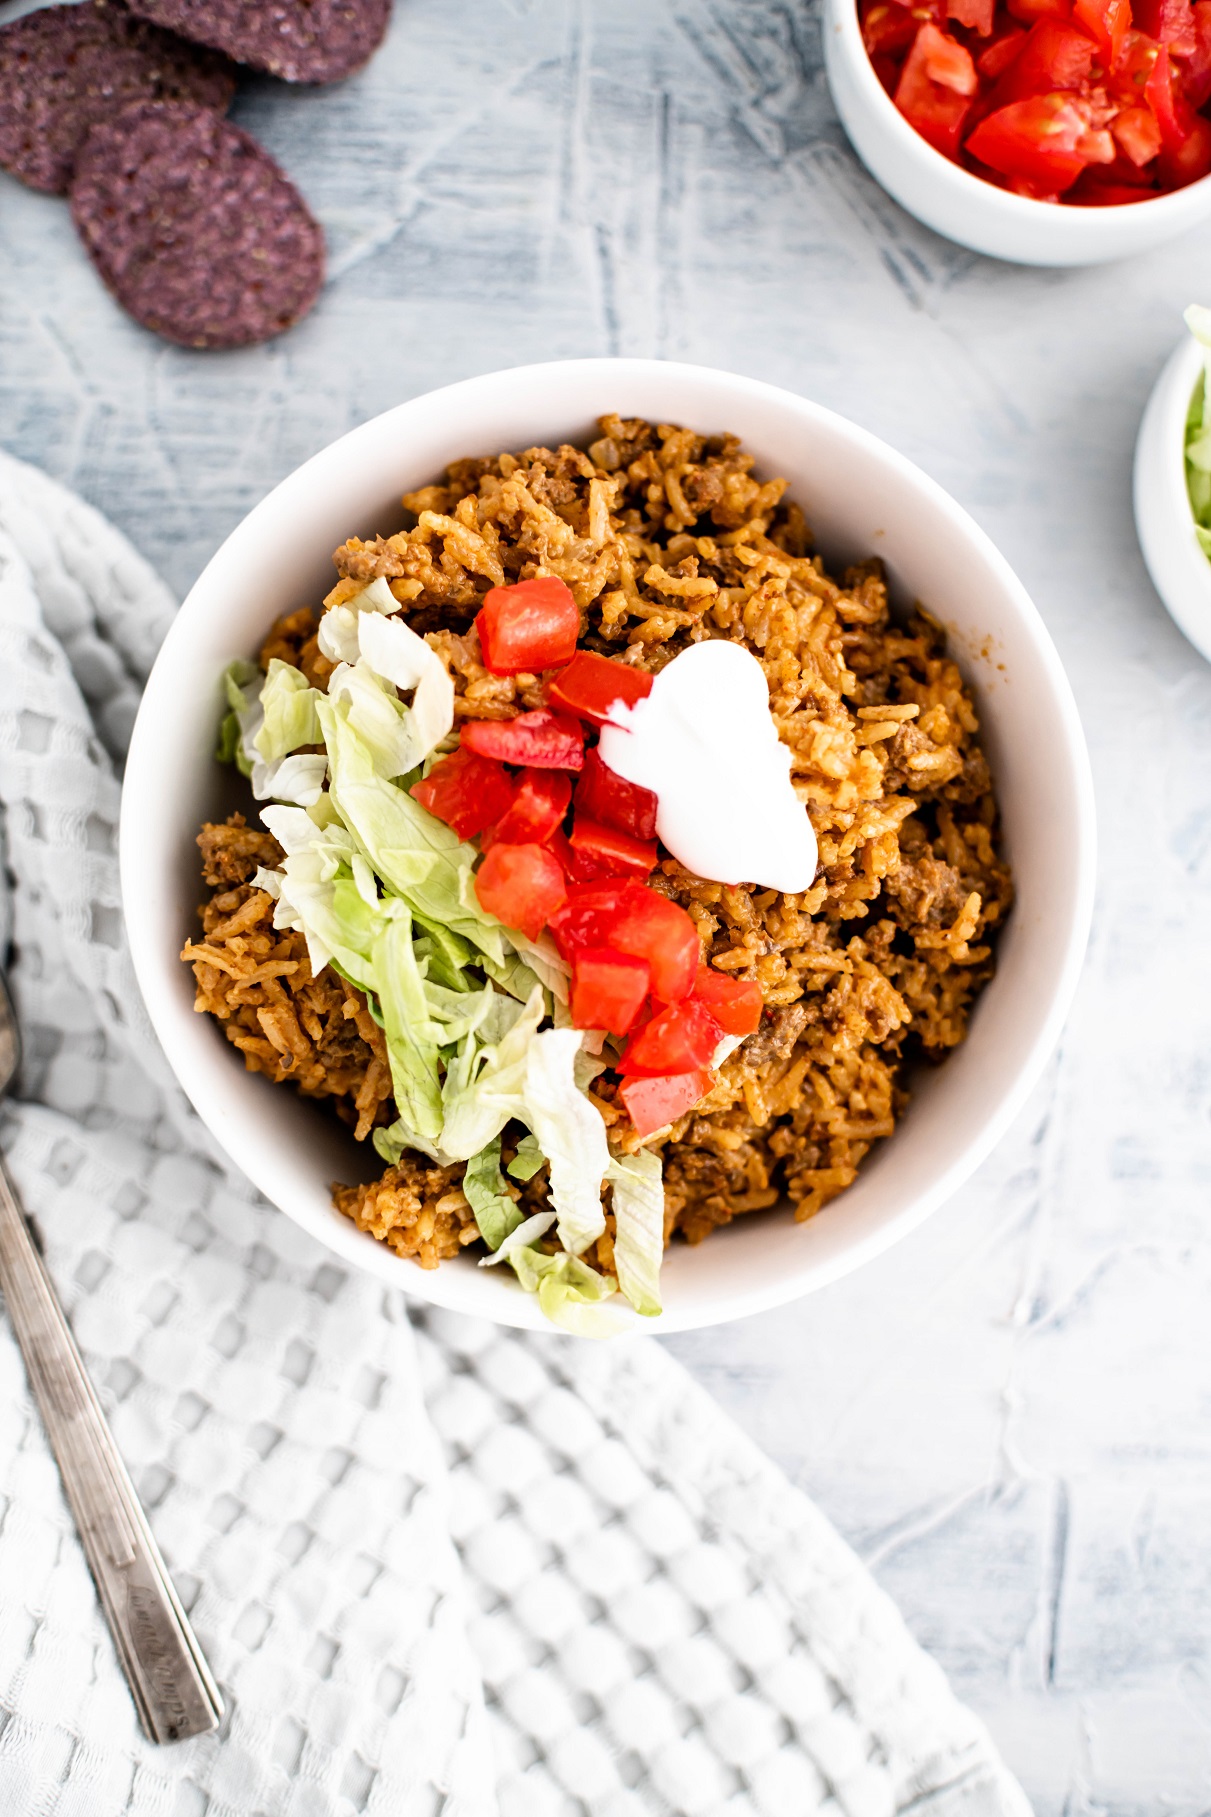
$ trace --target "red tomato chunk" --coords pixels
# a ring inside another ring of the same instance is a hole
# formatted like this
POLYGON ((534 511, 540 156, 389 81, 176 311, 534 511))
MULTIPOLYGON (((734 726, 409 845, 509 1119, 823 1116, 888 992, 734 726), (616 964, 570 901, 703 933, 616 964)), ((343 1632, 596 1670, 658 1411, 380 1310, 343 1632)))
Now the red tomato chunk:
POLYGON ((723 1036, 723 1030, 708 1008, 695 997, 664 1008, 633 1036, 617 1069, 625 1076, 652 1077, 689 1072, 707 1066, 723 1036))
POLYGON ((653 840, 656 836, 657 797, 652 791, 624 779, 606 765, 595 748, 585 752, 584 766, 576 785, 576 809, 588 818, 627 833, 637 840, 653 840))
POLYGON ((532 940, 537 940, 544 928, 566 899, 566 884, 562 869, 554 855, 543 844, 495 844, 486 854, 475 877, 476 894, 482 908, 532 940))
POLYGON ((472 720, 464 722, 460 735, 463 748, 504 763, 550 769, 580 771, 584 760, 584 732, 578 722, 552 713, 547 709, 541 708, 506 720, 472 720))
POLYGON ((486 667, 495 674, 534 673, 572 661, 580 628, 579 609, 566 583, 555 577, 542 577, 490 589, 474 622, 486 667))
POLYGON ((582 949, 574 955, 570 1006, 573 1027, 604 1030, 625 1036, 636 1019, 647 995, 650 981, 650 967, 645 960, 606 949, 582 949))
POLYGON ((620 1095, 638 1135, 643 1138, 675 1122, 693 1108, 713 1087, 715 1077, 708 1070, 703 1069, 684 1074, 655 1078, 625 1078, 621 1084, 620 1095))
POLYGON ((613 706, 620 700, 630 706, 651 692, 652 676, 616 660, 588 651, 577 651, 571 662, 554 677, 548 685, 547 694, 552 704, 596 724, 606 723, 613 706))
POLYGON ((437 760, 426 778, 412 787, 410 794, 426 809, 449 826, 463 841, 479 834, 509 810, 513 802, 513 784, 503 765, 461 747, 450 755, 437 760))
POLYGON ((574 853, 606 875, 628 875, 641 879, 647 877, 655 867, 657 852, 655 841, 639 841, 629 834, 587 819, 577 811, 569 842, 574 853))
POLYGON ((551 920, 551 932, 563 957, 572 959, 577 950, 603 946, 647 960, 651 968, 651 994, 660 1003, 671 1003, 691 994, 699 964, 700 944, 694 923, 684 909, 652 889, 634 883, 571 885, 566 903, 551 920))
POLYGON ((1122 206, 1186 186, 1211 173, 1211 122, 1200 111, 1211 102, 1211 0, 996 0, 860 0, 863 37, 875 71, 906 120, 937 150, 987 181, 1034 199, 1088 206, 1122 206))
POLYGON ((559 770, 528 768, 522 770, 509 809, 491 829, 490 843, 545 843, 559 827, 570 803, 572 786, 568 773, 559 770))
POLYGON ((725 1034, 744 1036, 755 1032, 760 1022, 763 1006, 761 988, 755 981, 738 980, 707 966, 699 970, 692 997, 709 1010, 725 1034))

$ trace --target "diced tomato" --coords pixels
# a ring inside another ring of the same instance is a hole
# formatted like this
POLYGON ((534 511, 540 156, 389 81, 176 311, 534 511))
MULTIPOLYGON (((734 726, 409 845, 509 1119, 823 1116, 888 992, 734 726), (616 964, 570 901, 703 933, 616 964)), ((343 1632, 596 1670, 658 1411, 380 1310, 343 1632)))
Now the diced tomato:
POLYGON ((657 797, 652 791, 627 781, 608 767, 596 748, 586 751, 583 769, 576 783, 576 810, 589 818, 623 831, 640 840, 653 840, 656 836, 657 797))
POLYGON ((1006 9, 1011 16, 1028 27, 1040 18, 1071 19, 1073 11, 1072 0, 1006 0, 1006 9))
POLYGON ((572 784, 567 771, 527 768, 520 773, 509 809, 490 831, 489 843, 545 843, 560 825, 570 803, 572 784))
POLYGON ((1032 27, 1023 46, 989 98, 992 113, 1016 101, 1061 90, 1079 90, 1089 77, 1096 48, 1091 38, 1084 32, 1056 20, 1042 19, 1032 27))
POLYGON ((577 1028, 604 1029, 616 1035, 627 1034, 640 1011, 650 985, 650 967, 645 960, 608 949, 591 949, 578 950, 574 956, 570 1006, 572 1025, 577 1028))
POLYGON ((1186 186, 1211 172, 1211 123, 1193 109, 1174 83, 1169 50, 1162 45, 1146 87, 1146 97, 1157 119, 1162 142, 1157 171, 1168 189, 1175 189, 1186 186))
POLYGON ((675 1122, 693 1108, 712 1088, 715 1082, 713 1073, 703 1069, 685 1074, 660 1078, 626 1078, 620 1086, 620 1095, 637 1134, 643 1138, 675 1122))
POLYGON ((463 723, 460 736, 463 747, 483 756, 510 764, 560 770, 579 771, 584 763, 584 732, 578 721, 554 714, 544 707, 518 715, 510 720, 468 720, 463 723))
POLYGON ((607 874, 628 875, 639 879, 646 878, 655 867, 657 854, 656 841, 639 841, 629 834, 582 816, 578 808, 569 840, 573 852, 595 864, 607 874))
POLYGON ((946 156, 956 158, 962 132, 978 82, 974 62, 965 47, 930 23, 922 24, 906 60, 894 98, 896 107, 920 135, 946 156))
POLYGON ((1105 70, 1113 70, 1120 58, 1126 34, 1132 23, 1132 0, 1075 0, 1073 11, 1074 18, 1095 40, 1105 70))
POLYGON ((570 885, 585 885, 618 881, 618 873, 607 866, 600 863, 588 853, 575 851, 563 829, 557 829, 546 842, 562 866, 570 885))
POLYGON ((736 979, 709 966, 704 966, 698 971, 692 999, 703 1003, 716 1019, 725 1034, 747 1036, 757 1029, 762 1015, 763 1001, 760 985, 753 981, 736 979))
POLYGON ((508 811, 513 801, 513 784, 502 764, 461 748, 437 761, 426 778, 414 785, 409 792, 427 810, 450 827, 463 841, 477 835, 508 811))
POLYGON ((1135 30, 1129 30, 1125 35, 1118 61, 1107 84, 1110 96, 1122 106, 1146 105, 1147 80, 1151 77, 1160 48, 1154 40, 1135 30))
POLYGON ((1161 148, 1161 134, 1156 118, 1148 107, 1122 109, 1115 117, 1111 126, 1112 135, 1132 164, 1140 168, 1157 156, 1161 148))
POLYGON ((1087 116, 1069 96, 1056 93, 1013 102, 984 118, 971 134, 967 148, 973 157, 1012 178, 1022 179, 1049 192, 1061 193, 1070 187, 1090 162, 1111 162, 1115 153, 1109 133, 1090 132, 1087 116))
POLYGON ((1192 52, 1182 58, 1180 65, 1180 77, 1183 94, 1192 107, 1200 111, 1211 97, 1211 0, 1195 0, 1193 11, 1195 46, 1192 52))
POLYGON ((1196 32, 1191 0, 1134 0, 1133 10, 1134 22, 1137 29, 1166 47, 1175 55, 1191 55, 1196 48, 1196 32))
POLYGON ((982 37, 988 37, 992 34, 995 8, 995 0, 947 0, 947 17, 959 25, 972 30, 982 37))
POLYGON ((566 901, 567 891, 563 870, 555 856, 544 845, 532 844, 496 844, 488 851, 475 875, 475 888, 481 907, 534 941, 566 901))
POLYGON ((620 700, 630 707, 651 692, 653 677, 618 660, 579 649, 570 662, 548 683, 547 694, 553 705, 595 724, 607 723, 612 707, 620 700))
POLYGON ((580 630, 580 614, 574 598, 564 581, 549 575, 490 589, 475 620, 485 666, 495 674, 534 673, 572 660, 580 630))
POLYGON ((632 896, 641 897, 649 893, 634 884, 614 882, 597 884, 574 883, 568 890, 566 903, 550 920, 550 930, 561 955, 570 960, 578 950, 612 946, 612 928, 622 909, 632 896))
POLYGON ((876 0, 875 4, 866 7, 862 16, 863 40, 871 57, 907 50, 915 37, 919 23, 909 9, 893 0, 876 0))
POLYGON ((1157 193, 1154 187, 1103 182, 1100 171, 1090 168, 1065 196, 1065 202, 1082 206, 1123 206, 1145 201, 1157 193))
POLYGON ((651 988, 653 997, 661 1003, 673 1003, 687 996, 692 989, 700 957, 700 942, 694 922, 682 907, 648 887, 627 894, 610 926, 609 945, 648 959, 652 974, 651 988))
POLYGON ((995 82, 1013 63, 1026 41, 1028 34, 1024 28, 1015 25, 994 37, 988 47, 984 49, 976 60, 976 67, 981 76, 995 82))
POLYGON ((643 1025, 632 1037, 620 1061, 618 1070, 625 1076, 653 1077, 687 1072, 708 1065, 723 1036, 721 1025, 703 1002, 693 997, 668 1006, 643 1025))

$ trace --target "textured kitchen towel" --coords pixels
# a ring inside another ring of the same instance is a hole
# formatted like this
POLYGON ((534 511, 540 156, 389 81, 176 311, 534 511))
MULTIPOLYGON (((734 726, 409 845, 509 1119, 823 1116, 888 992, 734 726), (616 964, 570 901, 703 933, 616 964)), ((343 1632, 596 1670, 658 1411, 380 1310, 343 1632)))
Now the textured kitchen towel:
POLYGON ((122 933, 115 852, 120 762, 141 686, 173 605, 153 575, 104 519, 40 474, 0 455, 0 792, 9 884, 0 893, 0 939, 13 938, 12 982, 27 1043, 23 1077, 0 1131, 106 1408, 229 1707, 219 1734, 158 1751, 141 1740, 8 1329, 0 1327, 0 1812, 45 1817, 490 1817, 724 1817, 1024 1816, 1029 1808, 986 1737, 839 1536, 653 1341, 600 1344, 517 1333, 427 1312, 342 1266, 262 1201, 216 1149, 171 1081, 138 1001, 122 933))

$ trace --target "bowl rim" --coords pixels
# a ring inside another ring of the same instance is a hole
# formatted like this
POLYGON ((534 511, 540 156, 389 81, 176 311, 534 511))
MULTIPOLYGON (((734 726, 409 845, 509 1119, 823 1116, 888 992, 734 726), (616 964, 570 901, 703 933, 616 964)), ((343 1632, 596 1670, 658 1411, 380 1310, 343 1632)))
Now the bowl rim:
MULTIPOLYGON (((289 473, 240 521, 206 563, 171 625, 149 677, 131 740, 119 835, 124 916, 137 980, 153 1027, 176 1077, 211 1134, 241 1170, 276 1204, 253 1141, 236 1140, 225 1126, 212 1050, 201 1061, 178 1046, 168 991, 162 988, 157 947, 165 935, 137 884, 145 855, 140 844, 140 799, 156 789, 152 716, 159 688, 189 644, 192 625, 207 596, 275 518, 285 499, 340 463, 354 443, 372 446, 390 430, 404 430, 409 411, 472 399, 482 390, 481 409, 494 387, 515 388, 529 380, 599 379, 616 390, 628 382, 681 385, 707 394, 711 411, 726 411, 728 397, 766 403, 841 438, 878 467, 891 470, 973 547, 995 575, 1024 630, 1049 685, 1060 757, 1067 763, 1073 803, 1074 879, 1064 938, 1056 937, 1053 981, 1011 1081, 998 1087, 1000 1097, 926 1184, 866 1235, 754 1289, 716 1293, 713 1309, 632 1321, 633 1330, 672 1332, 724 1323, 798 1299, 872 1259, 919 1225, 973 1173, 1016 1117, 1055 1046, 1080 975, 1093 906, 1096 844, 1094 794, 1086 742, 1071 688, 1050 635, 1026 589, 988 535, 941 485, 896 449, 835 411, 767 382, 688 363, 641 359, 607 358, 542 362, 479 375, 419 395, 359 423, 289 473)), ((399 1258, 345 1220, 317 1221, 284 1204, 285 1213, 336 1252, 397 1288, 440 1306, 468 1311, 457 1269, 398 1269, 399 1258)), ((551 1332, 530 1296, 518 1292, 503 1298, 500 1311, 476 1311, 501 1323, 551 1332)))
POLYGON ((1178 342, 1166 360, 1149 395, 1137 437, 1133 471, 1133 503, 1137 534, 1149 575, 1163 604, 1188 640, 1206 659, 1211 660, 1211 563, 1198 542, 1187 482, 1185 455, 1185 425, 1192 394, 1205 369, 1205 352, 1189 333, 1178 342))
POLYGON ((828 0, 828 12, 840 26, 836 38, 862 96, 879 109, 888 133, 901 156, 912 159, 940 192, 947 193, 962 206, 983 205, 1007 225, 1036 226, 1055 221, 1059 212, 1078 237, 1101 238, 1094 223, 1105 223, 1105 231, 1115 232, 1146 209, 1148 221, 1155 225, 1162 212, 1175 218, 1174 231, 1211 206, 1211 173, 1194 183, 1138 203, 1090 207, 1045 202, 1004 190, 953 162, 916 132, 896 107, 875 72, 861 34, 857 0, 828 0))

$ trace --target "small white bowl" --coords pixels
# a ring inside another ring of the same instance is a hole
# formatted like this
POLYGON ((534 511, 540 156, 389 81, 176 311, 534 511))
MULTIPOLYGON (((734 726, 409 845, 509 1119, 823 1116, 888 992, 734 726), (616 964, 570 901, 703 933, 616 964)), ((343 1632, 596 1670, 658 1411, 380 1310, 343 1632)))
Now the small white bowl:
POLYGON ((1198 540, 1187 487, 1185 460, 1185 424, 1193 392, 1203 372, 1203 349, 1189 336, 1173 352, 1154 387, 1141 422, 1134 463, 1134 512, 1141 549, 1153 584, 1172 617, 1201 654, 1211 661, 1211 565, 1198 540))
POLYGON ((254 653, 276 614, 319 600, 332 582, 330 551, 349 535, 387 532, 401 524, 399 494, 436 479, 451 458, 589 438, 597 415, 611 411, 740 435, 766 475, 786 475, 831 564, 882 554, 901 605, 922 599, 943 623, 978 700, 1018 894, 1000 944, 997 975, 979 1003, 967 1041, 939 1068, 915 1081, 914 1100, 893 1138, 873 1152, 853 1187, 806 1225, 784 1211, 747 1215, 697 1247, 674 1245, 664 1267, 666 1313, 642 1329, 682 1330, 736 1318, 794 1299, 879 1253, 959 1188, 1019 1110, 1056 1039, 1078 975, 1090 917, 1094 872, 1094 809, 1087 754, 1071 692, 1048 634, 1026 592, 988 538, 950 497, 901 455, 832 412, 765 383, 685 365, 639 360, 577 360, 491 373, 409 401, 353 430, 281 482, 232 533, 196 582, 170 630, 150 678, 132 739, 122 807, 121 858, 126 920, 138 978, 157 1033, 182 1086, 226 1152, 271 1200, 350 1263, 428 1301, 505 1323, 546 1329, 537 1305, 498 1269, 480 1269, 464 1257, 426 1273, 358 1231, 330 1205, 330 1180, 368 1177, 365 1153, 313 1104, 248 1073, 214 1022, 193 1012, 193 978, 176 955, 198 923, 197 826, 234 804, 229 776, 211 756, 221 710, 219 676, 232 656, 254 653))
POLYGON ((934 149, 900 114, 875 73, 862 38, 856 0, 825 0, 823 32, 826 70, 837 112, 855 151, 878 182, 910 213, 940 234, 975 251, 1015 263, 1054 267, 1080 266, 1116 260, 1149 250, 1211 218, 1211 175, 1170 194, 1139 203, 1101 208, 1043 203, 1009 193, 967 171, 934 149))

